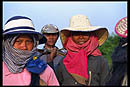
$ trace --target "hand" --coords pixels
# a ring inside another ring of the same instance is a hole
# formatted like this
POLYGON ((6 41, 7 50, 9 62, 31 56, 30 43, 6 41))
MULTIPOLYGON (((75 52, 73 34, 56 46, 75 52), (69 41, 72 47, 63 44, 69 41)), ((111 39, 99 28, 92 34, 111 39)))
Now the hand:
POLYGON ((48 62, 54 61, 53 60, 55 57, 57 53, 57 48, 55 47, 50 49, 51 51, 51 52, 48 57, 48 62))

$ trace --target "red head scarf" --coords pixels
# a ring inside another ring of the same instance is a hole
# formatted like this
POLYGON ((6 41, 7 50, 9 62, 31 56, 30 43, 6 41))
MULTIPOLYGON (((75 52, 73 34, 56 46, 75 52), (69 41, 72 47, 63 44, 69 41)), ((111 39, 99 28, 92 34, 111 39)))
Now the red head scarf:
POLYGON ((74 42, 73 43, 72 36, 68 37, 68 38, 67 42, 68 41, 65 46, 65 47, 67 50, 67 54, 64 60, 64 64, 68 72, 72 74, 76 74, 81 76, 87 79, 88 79, 88 69, 87 56, 90 55, 97 56, 101 56, 101 54, 97 47, 98 47, 98 40, 97 36, 93 33, 91 33, 89 37, 89 40, 85 43, 81 45, 79 45, 74 42))

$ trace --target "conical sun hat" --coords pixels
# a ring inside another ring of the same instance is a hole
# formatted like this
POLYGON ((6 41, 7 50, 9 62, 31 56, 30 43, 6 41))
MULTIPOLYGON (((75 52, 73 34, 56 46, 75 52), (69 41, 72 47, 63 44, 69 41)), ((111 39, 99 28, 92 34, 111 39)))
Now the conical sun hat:
POLYGON ((125 18, 120 19, 117 23, 115 27, 115 30, 116 34, 120 36, 121 37, 126 38, 127 36, 128 31, 127 30, 127 17, 123 17, 125 18))
POLYGON ((37 40, 38 38, 38 40, 42 39, 42 42, 40 43, 45 43, 46 41, 46 40, 45 36, 40 33, 36 31, 35 30, 34 26, 31 19, 27 17, 23 16, 13 16, 15 17, 11 17, 5 24, 3 31, 3 35, 4 37, 8 35, 17 34, 34 34, 38 36, 37 40))
POLYGON ((69 27, 65 28, 62 29, 60 33, 60 36, 63 47, 64 47, 64 43, 65 44, 67 39, 69 36, 71 31, 77 31, 86 32, 90 32, 94 31, 96 34, 98 38, 99 44, 100 47, 107 39, 108 37, 108 32, 107 28, 100 26, 91 26, 91 25, 87 16, 83 15, 74 15, 76 16, 72 16, 70 19, 70 23, 69 27))

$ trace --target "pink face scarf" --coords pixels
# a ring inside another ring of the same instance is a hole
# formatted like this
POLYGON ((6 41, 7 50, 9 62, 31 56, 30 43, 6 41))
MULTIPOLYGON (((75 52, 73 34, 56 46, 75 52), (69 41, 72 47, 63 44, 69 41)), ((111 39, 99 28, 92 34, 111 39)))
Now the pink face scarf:
POLYGON ((79 45, 74 42, 73 43, 72 36, 68 37, 68 38, 67 42, 68 41, 65 46, 65 47, 67 50, 67 54, 64 60, 64 64, 68 72, 72 74, 76 74, 81 76, 87 79, 88 79, 88 71, 87 56, 90 55, 97 56, 101 56, 101 54, 97 47, 98 47, 98 40, 97 36, 93 33, 91 33, 89 37, 89 40, 85 43, 81 45, 79 45))

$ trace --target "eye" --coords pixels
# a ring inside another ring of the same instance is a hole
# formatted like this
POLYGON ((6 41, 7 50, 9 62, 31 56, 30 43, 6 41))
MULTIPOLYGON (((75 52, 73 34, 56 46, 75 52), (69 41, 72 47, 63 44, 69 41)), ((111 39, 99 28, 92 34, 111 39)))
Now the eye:
POLYGON ((20 40, 16 40, 15 43, 22 43, 22 41, 20 40))
POLYGON ((25 42, 29 43, 33 43, 33 41, 32 40, 28 40, 25 42))

